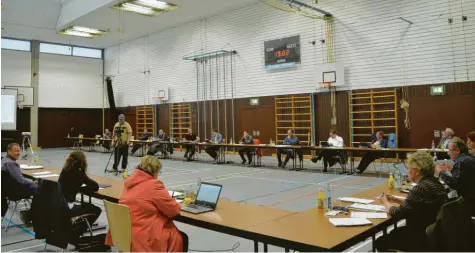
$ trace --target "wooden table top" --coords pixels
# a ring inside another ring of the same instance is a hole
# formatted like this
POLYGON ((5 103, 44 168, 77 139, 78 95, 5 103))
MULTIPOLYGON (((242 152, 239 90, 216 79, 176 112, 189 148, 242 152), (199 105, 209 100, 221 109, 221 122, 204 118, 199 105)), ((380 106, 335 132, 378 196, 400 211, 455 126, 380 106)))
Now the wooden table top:
MULTIPOLYGON (((319 209, 315 207, 302 212, 297 213, 266 223, 260 224, 248 230, 262 236, 275 238, 275 239, 284 241, 281 243, 296 243, 294 250, 305 249, 335 250, 339 251, 344 250, 359 242, 358 240, 364 235, 370 238, 371 234, 378 225, 389 224, 391 218, 385 219, 370 219, 374 225, 366 226, 344 227, 336 227, 329 222, 329 217, 324 215, 325 210, 319 209)), ((353 195, 350 197, 356 197, 370 199, 380 196, 382 192, 390 193, 387 183, 353 195)), ((344 206, 348 206, 353 203, 334 201, 334 205, 344 206)), ((350 218, 350 215, 341 214, 333 218, 350 218)), ((406 193, 392 193, 401 196, 406 196, 406 193)), ((379 200, 375 200, 373 204, 381 204, 379 200)))
MULTIPOLYGON (((242 230, 295 213, 296 212, 266 207, 234 202, 223 199, 219 199, 217 208, 214 212, 210 212, 201 214, 193 214, 182 211, 180 215, 174 219, 195 225, 200 224, 204 224, 208 226, 220 226, 222 229, 217 231, 223 231, 225 228, 237 230, 242 230)), ((106 199, 117 202, 122 193, 124 185, 123 181, 113 178, 88 174, 88 176, 100 184, 109 184, 112 186, 98 191, 91 196, 101 199, 106 199)), ((62 169, 52 168, 46 168, 37 170, 23 170, 23 174, 29 177, 33 177, 33 173, 48 171, 59 175, 62 169)), ((49 177, 44 179, 57 181, 60 177, 49 177)))

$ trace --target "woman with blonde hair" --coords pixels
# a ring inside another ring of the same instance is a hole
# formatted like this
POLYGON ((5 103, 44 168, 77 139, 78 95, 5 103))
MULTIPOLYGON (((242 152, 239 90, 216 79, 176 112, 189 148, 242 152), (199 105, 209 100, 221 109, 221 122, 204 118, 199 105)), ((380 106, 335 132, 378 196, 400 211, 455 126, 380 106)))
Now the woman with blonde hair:
MULTIPOLYGON (((181 252, 186 251, 186 247, 183 242, 188 240, 176 227, 173 221, 173 217, 180 215, 181 207, 170 195, 162 182, 157 178, 161 173, 162 164, 159 159, 154 156, 147 155, 140 159, 140 163, 136 169, 124 182, 124 189, 118 203, 128 206, 130 210, 133 237, 131 243, 131 251, 136 252, 181 252)), ((109 232, 105 243, 112 246, 112 241, 109 232)))
POLYGON ((408 252, 413 251, 426 251, 426 236, 425 231, 427 226, 433 223, 436 219, 437 214, 440 208, 446 202, 446 193, 443 186, 434 175, 435 163, 431 155, 426 152, 416 152, 408 155, 407 159, 408 173, 408 177, 411 182, 417 184, 411 190, 405 200, 401 200, 390 195, 383 195, 380 199, 386 210, 386 212, 397 219, 406 219, 406 225, 393 230, 390 234, 382 236, 376 240, 376 247, 378 251, 399 250, 408 252))

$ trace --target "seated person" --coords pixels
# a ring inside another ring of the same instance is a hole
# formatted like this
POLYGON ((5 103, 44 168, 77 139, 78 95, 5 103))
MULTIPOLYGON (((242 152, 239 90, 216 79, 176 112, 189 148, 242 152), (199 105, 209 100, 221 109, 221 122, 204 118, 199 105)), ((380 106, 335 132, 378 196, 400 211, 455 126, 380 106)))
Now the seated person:
MULTIPOLYGON (((95 192, 99 190, 99 186, 97 182, 88 177, 86 173, 88 165, 85 155, 82 151, 73 151, 66 160, 58 181, 60 183, 62 192, 67 202, 72 203, 76 201, 76 194, 80 191, 83 184, 85 184, 83 189, 88 192, 95 192)), ((102 209, 90 203, 82 202, 84 203, 72 205, 70 212, 72 217, 74 217, 86 214, 93 214, 87 217, 87 219, 90 225, 94 224, 102 212, 102 209)), ((88 229, 87 224, 77 223, 75 228, 73 228, 73 234, 72 238, 78 238, 88 229)))
POLYGON ((168 153, 169 147, 173 147, 171 145, 160 143, 161 142, 166 142, 170 141, 170 139, 167 135, 162 129, 159 129, 159 134, 157 138, 157 140, 160 142, 152 145, 147 153, 147 155, 154 155, 158 152, 162 152, 160 153, 165 157, 169 156, 168 155, 168 153))
POLYGON ((449 145, 449 144, 454 137, 454 133, 453 129, 447 127, 444 132, 444 138, 443 136, 439 142, 439 144, 437 147, 437 148, 448 149, 449 145))
MULTIPOLYGON (((1 170, 6 172, 10 175, 11 179, 15 181, 20 186, 18 190, 22 192, 15 192, 16 195, 21 196, 25 198, 30 198, 36 192, 38 188, 36 184, 32 181, 23 177, 22 171, 19 164, 17 162, 21 155, 21 151, 19 143, 11 143, 7 145, 7 156, 1 160, 1 170)), ((26 226, 31 226, 31 216, 28 211, 20 211, 20 217, 23 222, 26 226)))
POLYGON ((435 164, 431 155, 426 152, 416 152, 408 155, 407 159, 408 173, 408 177, 410 181, 417 184, 409 193, 405 200, 386 195, 381 196, 380 200, 385 207, 387 213, 398 220, 401 219, 406 219, 406 226, 395 228, 389 235, 384 235, 376 240, 375 246, 379 252, 384 252, 390 249, 408 252, 417 251, 421 252, 427 249, 426 240, 426 228, 436 220, 437 213, 446 200, 446 193, 443 186, 434 175, 435 164))
POLYGON ((473 158, 474 157, 475 159, 475 131, 473 131, 467 134, 467 147, 468 147, 470 152, 473 158))
MULTIPOLYGON (((223 138, 221 134, 220 133, 219 134, 217 129, 213 129, 211 133, 211 140, 210 138, 209 142, 215 144, 223 143, 223 138)), ((217 162, 218 155, 217 152, 221 147, 215 146, 208 146, 205 148, 205 152, 209 155, 217 162)))
POLYGON ((452 167, 446 163, 441 164, 436 166, 436 175, 452 189, 457 191, 458 196, 462 196, 465 200, 475 199, 475 188, 473 184, 475 181, 475 160, 469 153, 468 148, 460 138, 454 137, 449 144, 449 149, 448 153, 450 157, 455 163, 452 167))
MULTIPOLYGON (((334 158, 333 157, 338 154, 338 151, 330 150, 321 150, 317 157, 313 157, 311 161, 315 163, 323 158, 324 165, 324 169, 323 172, 327 172, 328 165, 331 167, 336 163, 339 161, 334 158)), ((328 144, 332 147, 342 147, 344 146, 344 142, 342 138, 343 137, 338 136, 336 130, 331 130, 329 134, 328 144)))
POLYGON ((107 150, 109 150, 111 147, 111 141, 108 141, 112 139, 112 133, 108 130, 110 129, 105 129, 105 131, 103 135, 103 137, 102 146, 107 150))
POLYGON ((36 184, 32 181, 23 177, 22 171, 19 164, 17 162, 21 155, 21 151, 19 143, 11 143, 7 145, 7 156, 1 160, 1 171, 7 171, 14 180, 18 183, 27 186, 30 196, 34 194, 38 188, 36 184))
POLYGON ((191 161, 195 153, 195 143, 198 139, 198 137, 194 134, 192 133, 192 129, 188 129, 187 134, 184 136, 183 140, 191 144, 185 144, 184 146, 186 151, 184 155, 184 157, 188 160, 186 161, 191 161))
MULTIPOLYGON (((294 157, 293 151, 292 149, 278 148, 277 151, 278 167, 286 168, 285 167, 286 165, 290 159, 294 157), (282 159, 281 157, 285 152, 286 156, 284 163, 282 163, 282 159)), ((297 145, 299 144, 299 140, 297 136, 295 136, 295 133, 293 129, 289 129, 288 132, 288 136, 284 139, 283 144, 284 145, 297 145)))
MULTIPOLYGON (((152 133, 148 133, 147 129, 144 129, 144 131, 141 136, 140 136, 138 140, 145 141, 149 139, 152 135, 152 133)), ((131 155, 132 155, 144 144, 140 143, 135 143, 137 144, 130 144, 130 146, 134 146, 133 147, 131 151, 131 155)))
MULTIPOLYGON (((144 156, 136 169, 124 182, 124 189, 119 200, 119 204, 129 206, 132 224, 132 231, 131 252, 183 252, 183 237, 173 222, 173 218, 180 214, 181 206, 170 195, 162 182, 158 178, 161 172, 162 165, 159 159, 153 156, 144 156)), ((109 232, 106 238, 106 244, 112 246, 112 239, 109 232)))
MULTIPOLYGON (((360 162, 358 166, 354 172, 350 173, 351 174, 355 173, 359 174, 363 173, 366 168, 375 160, 379 158, 383 158, 384 156, 384 152, 375 152, 371 151, 366 153, 360 162)), ((384 133, 382 131, 378 131, 376 134, 376 140, 369 146, 373 149, 387 148, 387 141, 384 137, 384 133)))
MULTIPOLYGON (((246 163, 246 159, 244 157, 244 153, 245 153, 248 159, 248 164, 251 164, 252 162, 251 148, 243 147, 238 150, 238 152, 242 160, 242 164, 244 164, 246 163)), ((243 132, 243 136, 241 139, 239 143, 242 144, 253 144, 253 137, 250 135, 249 135, 247 131, 245 131, 243 132)))

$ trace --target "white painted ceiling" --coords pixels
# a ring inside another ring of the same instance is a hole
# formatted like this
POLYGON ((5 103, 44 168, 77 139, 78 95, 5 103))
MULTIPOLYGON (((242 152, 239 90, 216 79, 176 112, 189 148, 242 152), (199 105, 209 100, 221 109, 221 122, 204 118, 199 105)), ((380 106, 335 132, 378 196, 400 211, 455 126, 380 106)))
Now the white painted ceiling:
POLYGON ((59 35, 56 30, 57 21, 61 11, 62 3, 68 1, 78 1, 76 0, 5 0, 2 15, 2 37, 8 37, 44 41, 100 48, 105 48, 161 31, 209 17, 258 3, 258 0, 169 0, 169 2, 178 5, 178 8, 170 12, 153 17, 149 17, 124 11, 120 20, 118 11, 109 7, 118 1, 90 12, 70 23, 71 24, 111 31, 107 34, 94 39, 71 36, 59 35), (123 26, 123 31, 118 33, 118 28, 123 26))

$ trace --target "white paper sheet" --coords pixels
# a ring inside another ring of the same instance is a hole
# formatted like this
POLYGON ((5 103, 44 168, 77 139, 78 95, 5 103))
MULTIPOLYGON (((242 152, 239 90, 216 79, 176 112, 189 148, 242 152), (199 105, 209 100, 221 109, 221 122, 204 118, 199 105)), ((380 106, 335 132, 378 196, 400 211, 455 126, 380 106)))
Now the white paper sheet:
POLYGON ((342 226, 357 226, 368 225, 372 224, 372 222, 365 218, 330 218, 329 220, 333 225, 337 227, 342 226))
POLYGON ((31 165, 31 166, 24 164, 20 164, 20 168, 24 170, 30 170, 43 169, 44 167, 40 165, 31 165))
POLYGON ((385 209, 383 205, 379 205, 363 204, 355 203, 348 207, 351 209, 363 210, 372 211, 381 212, 385 212, 385 209))
POLYGON ((355 203, 368 204, 373 202, 375 200, 367 199, 358 198, 346 197, 342 197, 337 200, 339 200, 343 202, 350 202, 355 203))
POLYGON ((44 175, 36 175, 33 177, 38 178, 42 178, 53 177, 57 177, 60 175, 54 174, 46 174, 44 175))
POLYGON ((340 212, 341 211, 332 210, 334 211, 329 211, 324 214, 327 216, 335 216, 339 214, 340 212))
POLYGON ((54 174, 52 172, 48 171, 43 171, 45 172, 40 172, 32 173, 32 175, 41 175, 50 174, 54 174))
POLYGON ((387 217, 387 213, 379 212, 351 212, 351 218, 362 218, 379 219, 386 219, 387 217))

